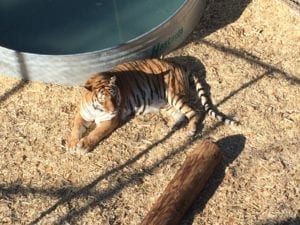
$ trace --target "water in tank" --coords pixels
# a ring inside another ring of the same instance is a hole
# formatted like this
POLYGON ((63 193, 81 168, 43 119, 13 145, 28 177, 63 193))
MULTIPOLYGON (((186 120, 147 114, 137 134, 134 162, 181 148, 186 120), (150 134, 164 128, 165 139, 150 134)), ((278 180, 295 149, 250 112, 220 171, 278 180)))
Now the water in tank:
POLYGON ((115 46, 129 41, 145 33, 159 25, 166 20, 179 9, 186 0, 172 0, 170 1, 162 0, 71 0, 0 0, 0 46, 24 52, 43 54, 74 54, 95 51, 115 46))

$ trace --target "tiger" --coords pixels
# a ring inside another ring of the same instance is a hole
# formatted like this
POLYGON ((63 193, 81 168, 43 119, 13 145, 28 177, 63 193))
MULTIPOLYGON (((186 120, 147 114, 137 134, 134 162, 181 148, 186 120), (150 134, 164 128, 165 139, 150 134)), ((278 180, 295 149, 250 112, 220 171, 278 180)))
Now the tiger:
POLYGON ((238 125, 237 121, 230 119, 214 107, 203 86, 200 81, 200 77, 199 73, 192 70, 183 65, 164 59, 144 59, 124 63, 116 66, 111 71, 97 73, 89 77, 85 83, 81 101, 79 105, 73 121, 73 126, 67 142, 67 149, 72 153, 88 153, 102 140, 113 132, 119 125, 130 117, 151 112, 156 112, 162 109, 167 109, 171 113, 177 122, 183 118, 188 120, 187 126, 188 134, 190 137, 196 133, 200 117, 193 107, 189 103, 193 86, 197 94, 198 99, 207 114, 226 124, 233 125, 238 125), (83 136, 93 122, 95 126, 87 135, 83 136))

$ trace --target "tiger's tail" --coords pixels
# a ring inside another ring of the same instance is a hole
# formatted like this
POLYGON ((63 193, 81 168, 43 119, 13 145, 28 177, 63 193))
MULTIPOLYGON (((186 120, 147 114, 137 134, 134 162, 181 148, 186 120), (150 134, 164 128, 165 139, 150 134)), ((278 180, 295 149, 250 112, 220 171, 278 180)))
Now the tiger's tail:
POLYGON ((193 72, 192 75, 193 80, 195 85, 199 100, 200 100, 201 104, 204 108, 205 112, 209 115, 213 117, 219 121, 222 122, 227 125, 232 125, 236 126, 239 125, 239 122, 229 118, 225 115, 219 111, 214 107, 203 86, 197 73, 193 72))

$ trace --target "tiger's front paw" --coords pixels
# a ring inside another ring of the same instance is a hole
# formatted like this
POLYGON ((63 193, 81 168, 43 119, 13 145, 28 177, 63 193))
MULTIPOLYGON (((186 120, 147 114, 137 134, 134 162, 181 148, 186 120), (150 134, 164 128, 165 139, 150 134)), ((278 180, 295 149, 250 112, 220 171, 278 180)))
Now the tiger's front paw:
POLYGON ((197 123, 189 123, 187 130, 187 135, 188 137, 192 137, 195 136, 195 135, 197 131, 197 123))
POLYGON ((77 145, 79 141, 79 140, 78 138, 74 138, 70 137, 68 140, 66 148, 68 152, 69 151, 71 154, 75 154, 76 153, 77 145))
POLYGON ((197 129, 193 128, 192 129, 188 129, 187 134, 188 137, 194 137, 197 131, 197 129))
POLYGON ((83 138, 77 143, 76 148, 76 153, 83 155, 89 153, 93 146, 91 145, 89 140, 87 140, 89 139, 85 137, 83 138))
POLYGON ((85 154, 89 152, 91 148, 89 144, 89 141, 85 138, 80 139, 70 138, 68 141, 67 145, 67 149, 70 154, 85 154))

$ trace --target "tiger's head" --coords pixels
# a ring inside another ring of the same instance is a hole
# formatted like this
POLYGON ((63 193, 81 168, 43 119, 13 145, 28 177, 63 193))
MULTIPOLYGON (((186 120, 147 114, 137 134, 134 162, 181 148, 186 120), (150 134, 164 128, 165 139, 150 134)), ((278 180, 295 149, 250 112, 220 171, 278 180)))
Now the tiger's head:
POLYGON ((100 73, 90 77, 86 82, 84 86, 84 87, 92 93, 92 101, 93 107, 97 110, 111 114, 115 114, 118 112, 121 100, 120 93, 118 86, 116 84, 116 76, 104 73, 100 73))

